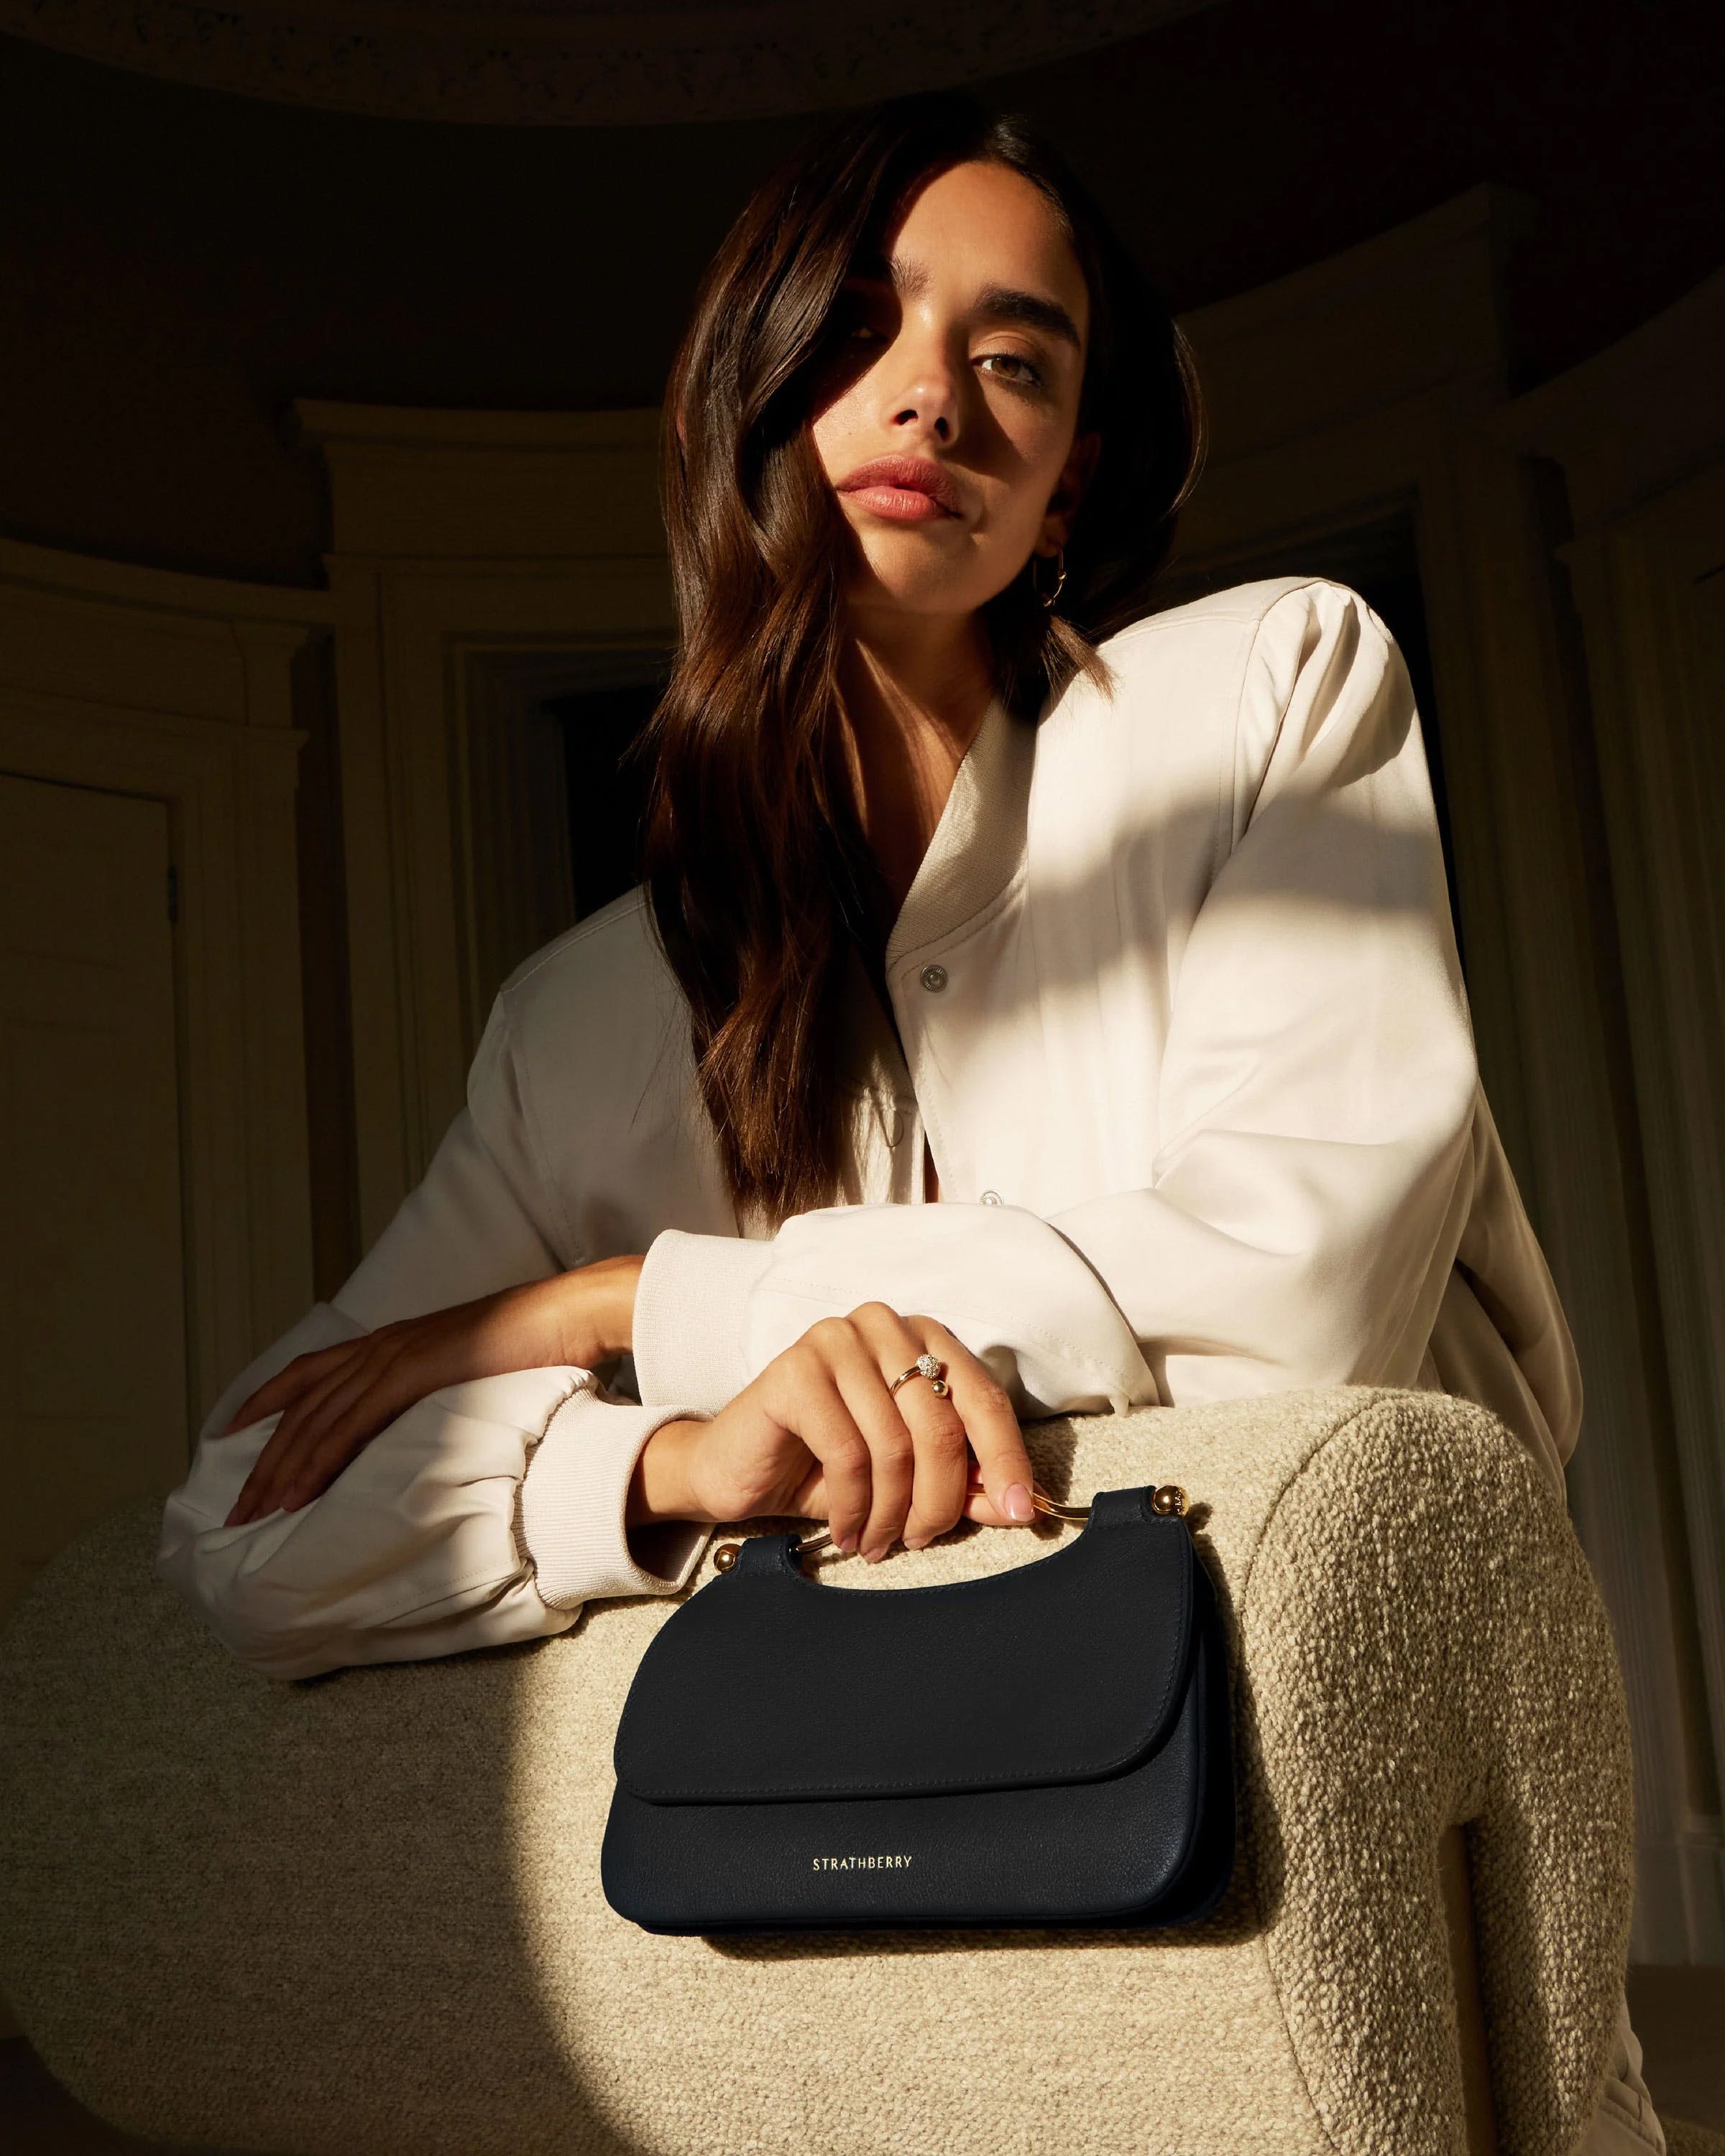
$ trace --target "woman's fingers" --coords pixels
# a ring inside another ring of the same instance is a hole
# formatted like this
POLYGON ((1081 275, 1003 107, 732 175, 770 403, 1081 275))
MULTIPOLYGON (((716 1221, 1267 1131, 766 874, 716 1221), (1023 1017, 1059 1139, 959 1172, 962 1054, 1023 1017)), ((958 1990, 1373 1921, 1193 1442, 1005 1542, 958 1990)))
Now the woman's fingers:
MULTIPOLYGON (((907 1548, 921 1548, 949 1529, 966 1513, 971 1451, 975 1451, 993 1502, 985 1516, 1002 1523, 1021 1523, 1034 1516, 1029 1496, 1031 1468, 1010 1400, 984 1365, 944 1326, 921 1316, 903 1317, 880 1303, 853 1311, 850 1322, 866 1347, 878 1390, 911 1435, 913 1458, 907 1503, 901 1474, 894 1471, 886 1492, 877 1491, 862 1548, 867 1554, 881 1555, 901 1535, 907 1548), (889 1394, 889 1383, 927 1351, 945 1364, 945 1395, 920 1375, 889 1394)), ((877 1455, 870 1418, 847 1390, 847 1398, 877 1455)))
POLYGON ((290 1468, 283 1471, 279 1502, 285 1512, 299 1511, 332 1483, 351 1461, 400 1410, 393 1394, 380 1396, 374 1387, 349 1403, 332 1404, 332 1419, 320 1423, 298 1449, 290 1468))
POLYGON ((313 1388, 321 1387, 331 1371, 340 1368, 366 1347, 364 1338, 338 1343, 298 1355, 241 1403, 218 1435, 230 1435, 277 1412, 286 1410, 313 1388))
POLYGON ((920 1548, 951 1527, 963 1516, 969 1463, 965 1421, 951 1389, 943 1395, 921 1375, 911 1378, 894 1394, 889 1390, 891 1381, 915 1363, 930 1344, 925 1320, 902 1317, 884 1304, 869 1304, 853 1312, 851 1321, 869 1348, 870 1366, 881 1394, 911 1435, 912 1473, 902 1481, 896 1479, 889 1502, 875 1507, 863 1547, 866 1553, 881 1557, 901 1537, 908 1548, 920 1548))
POLYGON ((276 1478, 275 1498, 285 1511, 296 1511, 327 1486, 357 1454, 426 1388, 406 1377, 407 1358, 393 1358, 377 1367, 359 1370, 343 1387, 321 1399, 315 1412, 305 1418, 290 1456, 284 1460, 276 1478))
POLYGON ((978 1466, 986 1498, 986 1509, 980 1507, 972 1513, 992 1524, 1026 1524, 1035 1517, 1031 1493, 1034 1472, 1015 1411, 1006 1392, 983 1363, 936 1320, 919 1320, 930 1350, 947 1364, 947 1380, 978 1466))
POLYGON ((806 1334, 774 1366, 781 1382, 770 1404, 774 1419, 812 1455, 821 1468, 829 1530, 840 1547, 855 1548, 870 1511, 873 1470, 871 1450, 835 1379, 831 1361, 834 1350, 831 1327, 845 1321, 824 1321, 806 1334))
POLYGON ((983 1363, 942 1325, 873 1302, 817 1322, 774 1361, 711 1426, 715 1471, 732 1475, 741 1503, 770 1496, 777 1505, 816 1492, 835 1547, 879 1561, 901 1537, 909 1548, 922 1548, 967 1516, 1001 1525, 1033 1519, 1031 1466, 1009 1398, 983 1363), (939 1390, 919 1373, 894 1393, 891 1383, 927 1352, 944 1363, 947 1380, 939 1390), (969 1487, 973 1450, 983 1476, 983 1494, 969 1487))
MULTIPOLYGON (((870 1562, 880 1559, 901 1535, 931 1467, 931 1442, 937 1448, 940 1440, 901 1410, 900 1396, 891 1394, 885 1364, 896 1355, 903 1357, 891 1372, 907 1366, 921 1352, 901 1319, 885 1306, 867 1306, 845 1319, 829 1321, 832 1368, 841 1395, 867 1446, 870 1482, 862 1518, 853 1532, 850 1521, 836 1527, 828 1510, 835 1544, 842 1549, 858 1548, 870 1562)), ((953 1519, 963 1506, 964 1436, 955 1418, 956 1455, 953 1519)))
POLYGON ((353 1368, 352 1364, 328 1373, 280 1412, 278 1422, 252 1466, 224 1524, 240 1526, 276 1510, 285 1471, 290 1466, 305 1431, 325 1404, 352 1382, 353 1368))
POLYGON ((226 1524, 243 1524, 280 1508, 296 1509, 328 1484, 360 1448, 418 1394, 408 1388, 396 1369, 397 1353, 373 1335, 371 1353, 353 1358, 289 1407, 254 1466, 226 1524))

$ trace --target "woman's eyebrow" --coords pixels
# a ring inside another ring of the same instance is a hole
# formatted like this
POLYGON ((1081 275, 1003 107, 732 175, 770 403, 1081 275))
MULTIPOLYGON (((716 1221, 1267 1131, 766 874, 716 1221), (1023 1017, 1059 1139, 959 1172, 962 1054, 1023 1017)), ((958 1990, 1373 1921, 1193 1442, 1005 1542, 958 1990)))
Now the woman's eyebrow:
MULTIPOLYGON (((1038 328, 1081 351, 1083 340, 1073 316, 1062 305, 1046 295, 999 285, 989 285, 978 293, 974 311, 991 321, 1038 328)), ((901 299, 914 299, 927 288, 931 275, 925 265, 897 259, 890 261, 875 255, 859 261, 850 274, 855 280, 889 284, 901 299)))
POLYGON ((1044 295, 1000 285, 989 285, 978 295, 976 311, 990 320, 1038 328, 1081 351, 1082 340, 1077 326, 1069 311, 1057 301, 1044 295))

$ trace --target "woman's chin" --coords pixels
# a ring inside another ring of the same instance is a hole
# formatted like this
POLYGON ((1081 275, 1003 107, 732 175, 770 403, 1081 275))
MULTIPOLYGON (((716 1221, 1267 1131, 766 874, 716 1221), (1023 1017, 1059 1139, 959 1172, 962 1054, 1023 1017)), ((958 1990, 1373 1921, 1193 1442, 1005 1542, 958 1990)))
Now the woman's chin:
POLYGON ((957 565, 930 559, 926 552, 922 561, 908 561, 895 548, 891 559, 879 561, 869 549, 865 565, 850 593, 852 605, 859 611, 887 610, 905 614, 932 617, 972 616, 993 593, 976 574, 974 562, 965 564, 966 574, 955 573, 957 565))

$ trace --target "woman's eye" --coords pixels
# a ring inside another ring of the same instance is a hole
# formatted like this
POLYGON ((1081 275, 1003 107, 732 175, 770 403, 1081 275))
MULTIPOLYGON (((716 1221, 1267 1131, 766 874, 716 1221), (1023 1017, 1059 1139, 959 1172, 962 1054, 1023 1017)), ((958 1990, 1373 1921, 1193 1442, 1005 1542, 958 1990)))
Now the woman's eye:
POLYGON ((828 335, 835 341, 848 344, 882 341, 878 310, 864 296, 844 295, 837 300, 828 318, 828 335))
POLYGON ((998 377, 1023 387, 1041 387, 1044 380, 1041 372, 1034 364, 1020 355, 1007 352, 982 354, 978 364, 986 369, 997 372, 998 377))

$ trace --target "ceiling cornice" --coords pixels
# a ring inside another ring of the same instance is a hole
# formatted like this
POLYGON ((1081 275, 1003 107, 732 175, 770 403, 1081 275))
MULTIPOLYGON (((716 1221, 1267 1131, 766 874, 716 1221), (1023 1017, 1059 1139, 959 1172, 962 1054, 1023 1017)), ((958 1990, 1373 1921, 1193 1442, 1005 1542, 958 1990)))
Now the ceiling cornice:
POLYGON ((0 31, 87 59, 184 84, 278 101, 370 116, 521 126, 640 125, 750 118, 853 105, 882 96, 982 80, 1106 45, 1210 5, 1212 0, 922 0, 916 6, 861 7, 853 0, 677 0, 642 8, 625 0, 520 0, 501 8, 475 0, 0 0, 0 31))

